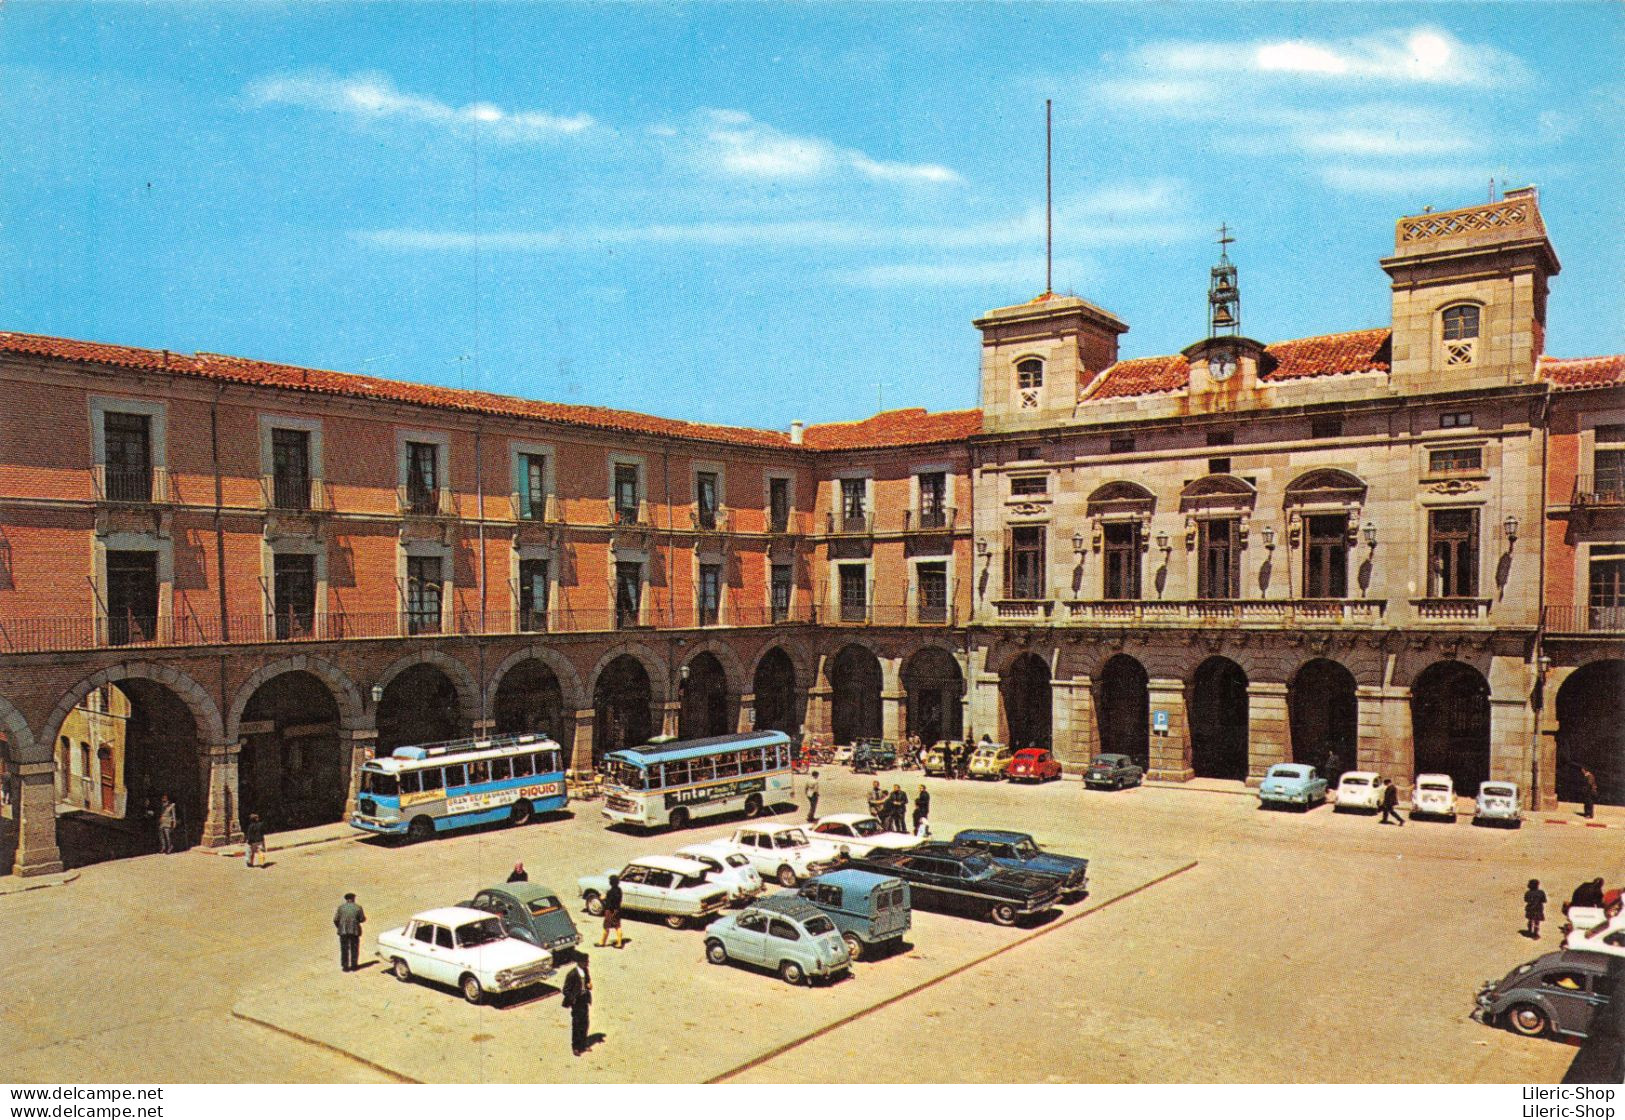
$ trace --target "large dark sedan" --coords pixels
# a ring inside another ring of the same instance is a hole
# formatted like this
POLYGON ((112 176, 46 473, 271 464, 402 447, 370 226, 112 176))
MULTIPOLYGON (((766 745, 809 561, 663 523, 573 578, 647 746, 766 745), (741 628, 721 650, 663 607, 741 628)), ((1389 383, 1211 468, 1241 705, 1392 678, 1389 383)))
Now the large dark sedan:
POLYGON ((953 910, 987 916, 998 925, 1013 925, 1019 917, 1048 911, 1057 905, 1061 891, 1061 880, 1055 876, 1000 868, 980 849, 964 845, 944 843, 926 843, 907 850, 877 850, 864 857, 851 859, 843 866, 899 878, 909 883, 914 905, 921 908, 953 910))
POLYGON ((980 849, 1000 867, 1054 876, 1060 879, 1062 894, 1080 896, 1088 891, 1088 859, 1043 850, 1030 834, 1005 830, 972 829, 956 833, 953 843, 980 849))

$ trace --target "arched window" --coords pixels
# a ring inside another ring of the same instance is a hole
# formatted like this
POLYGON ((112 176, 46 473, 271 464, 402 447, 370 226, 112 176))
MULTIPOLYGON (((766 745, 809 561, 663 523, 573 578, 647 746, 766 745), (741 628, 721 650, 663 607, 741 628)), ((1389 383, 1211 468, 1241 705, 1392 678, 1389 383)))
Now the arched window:
POLYGON ((1480 308, 1472 304, 1459 304, 1445 309, 1442 314, 1442 337, 1446 366, 1455 366, 1472 364, 1475 358, 1476 343, 1480 327, 1480 308))
POLYGON ((1021 408, 1037 408, 1039 404, 1039 391, 1043 384, 1044 364, 1041 359, 1034 357, 1022 359, 1016 363, 1017 383, 1021 408))

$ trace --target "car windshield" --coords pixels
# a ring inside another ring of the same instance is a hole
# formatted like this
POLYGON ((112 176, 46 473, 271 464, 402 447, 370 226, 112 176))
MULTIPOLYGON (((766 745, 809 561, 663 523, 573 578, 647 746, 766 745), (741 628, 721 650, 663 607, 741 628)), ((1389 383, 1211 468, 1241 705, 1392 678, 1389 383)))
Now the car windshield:
POLYGON ((810 936, 818 936, 832 932, 835 928, 833 924, 827 917, 817 916, 804 921, 803 925, 810 936))
POLYGON ((986 856, 976 855, 962 859, 962 865, 968 877, 978 878, 990 874, 994 871, 994 865, 986 856))
POLYGON ((1482 791, 1485 796, 1506 797, 1512 797, 1514 792, 1512 788, 1508 786, 1487 786, 1483 787, 1482 791))
POLYGON ((799 829, 793 829, 777 834, 774 839, 776 848, 792 848, 809 844, 806 835, 799 829))
POLYGON ((726 862, 730 867, 739 868, 745 867, 749 865, 749 859, 745 856, 741 854, 735 854, 726 857, 726 862))
POLYGON ((398 792, 398 781, 395 775, 377 771, 364 769, 362 773, 362 792, 378 796, 396 796, 398 792))
POLYGON ((1357 777, 1345 775, 1342 779, 1341 785, 1346 786, 1365 786, 1370 784, 1369 779, 1362 777, 1357 777))
POLYGON ((532 900, 527 904, 530 913, 534 916, 541 916, 561 909, 561 904, 555 896, 543 896, 532 900))
POLYGON ((619 761, 610 763, 608 770, 608 779, 611 784, 620 786, 632 790, 641 790, 645 788, 645 769, 619 761))
POLYGON ((1115 767, 1118 763, 1116 759, 1110 756, 1098 756, 1093 761, 1091 765, 1097 767, 1110 769, 1115 767))
POLYGON ((705 886, 706 880, 703 875, 691 875, 682 875, 676 885, 679 888, 691 888, 705 886))
POLYGON ((1288 766, 1275 766, 1270 769, 1267 776, 1277 778, 1285 778, 1289 779, 1302 777, 1303 775, 1299 770, 1294 767, 1288 766))
POLYGON ((872 818, 867 818, 854 822, 852 827, 857 836, 864 837, 875 835, 883 831, 878 821, 872 818))
POLYGON ((1013 844, 1013 849, 1018 856, 1024 859, 1030 859, 1041 855, 1040 851, 1036 844, 1030 839, 1024 839, 1013 844))
POLYGON ((458 944, 463 947, 475 947, 502 940, 505 936, 500 920, 494 917, 460 926, 457 931, 458 944))

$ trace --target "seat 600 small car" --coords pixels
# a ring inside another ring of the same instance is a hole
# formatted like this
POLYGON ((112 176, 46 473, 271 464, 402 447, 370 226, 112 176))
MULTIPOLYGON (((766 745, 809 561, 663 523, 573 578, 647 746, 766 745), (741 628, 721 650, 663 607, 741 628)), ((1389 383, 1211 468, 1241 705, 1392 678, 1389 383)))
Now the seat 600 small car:
POLYGON ((786 983, 799 984, 808 979, 829 979, 843 972, 850 973, 851 961, 846 943, 829 917, 809 902, 793 894, 780 894, 760 899, 743 910, 713 922, 706 929, 705 958, 715 965, 737 962, 775 971, 786 983))

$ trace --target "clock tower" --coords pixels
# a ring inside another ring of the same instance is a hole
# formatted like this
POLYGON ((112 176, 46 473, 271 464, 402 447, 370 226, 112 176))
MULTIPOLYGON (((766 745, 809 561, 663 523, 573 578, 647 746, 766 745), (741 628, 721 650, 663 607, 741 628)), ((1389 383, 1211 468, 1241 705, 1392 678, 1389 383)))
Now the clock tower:
POLYGON ((1228 246, 1235 241, 1226 224, 1220 226, 1218 243, 1222 246, 1219 262, 1211 269, 1208 302, 1209 329, 1207 338, 1183 351, 1192 368, 1192 393, 1233 395, 1243 384, 1255 381, 1263 349, 1262 345, 1242 335, 1240 327, 1240 296, 1236 265, 1228 257, 1228 246))

